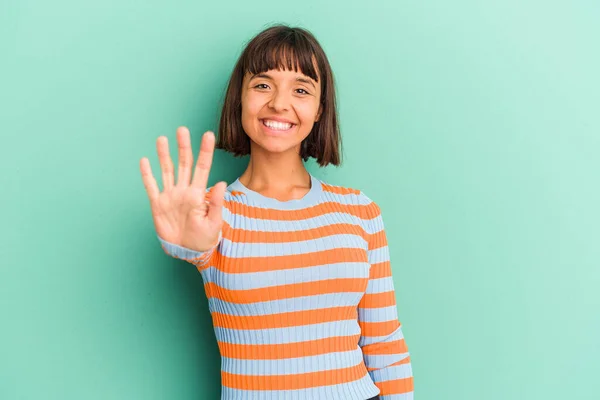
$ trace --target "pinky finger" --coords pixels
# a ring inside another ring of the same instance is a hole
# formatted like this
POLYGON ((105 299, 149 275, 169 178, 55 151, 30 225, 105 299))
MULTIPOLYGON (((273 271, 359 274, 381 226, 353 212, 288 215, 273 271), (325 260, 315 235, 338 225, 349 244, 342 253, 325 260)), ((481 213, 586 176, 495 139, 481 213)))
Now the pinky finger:
POLYGON ((158 197, 160 193, 156 180, 153 176, 150 164, 148 159, 145 157, 140 160, 140 167, 143 183, 150 201, 154 201, 158 197))

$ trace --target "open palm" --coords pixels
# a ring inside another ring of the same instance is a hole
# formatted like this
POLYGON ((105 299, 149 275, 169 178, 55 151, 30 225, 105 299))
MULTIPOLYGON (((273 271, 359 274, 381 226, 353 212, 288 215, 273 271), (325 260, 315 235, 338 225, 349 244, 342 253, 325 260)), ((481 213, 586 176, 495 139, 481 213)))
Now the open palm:
POLYGON ((192 177, 193 156, 190 143, 190 133, 186 127, 178 127, 177 136, 179 154, 178 181, 174 184, 174 167, 170 156, 168 140, 164 135, 157 139, 157 151, 162 172, 163 188, 161 193, 152 172, 149 161, 145 156, 140 161, 140 168, 143 182, 150 201, 152 215, 156 231, 159 237, 167 241, 195 251, 206 251, 217 243, 223 222, 222 217, 222 212, 224 193, 227 186, 226 182, 218 182, 208 193, 206 189, 214 152, 215 140, 214 132, 209 131, 205 132, 202 137, 198 160, 192 177))

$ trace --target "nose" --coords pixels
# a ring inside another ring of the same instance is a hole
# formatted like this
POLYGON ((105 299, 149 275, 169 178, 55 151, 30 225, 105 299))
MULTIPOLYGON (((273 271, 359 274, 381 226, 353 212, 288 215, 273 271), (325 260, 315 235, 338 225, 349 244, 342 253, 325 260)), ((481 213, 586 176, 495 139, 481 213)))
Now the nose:
POLYGON ((269 107, 276 111, 285 111, 289 109, 290 105, 290 101, 289 96, 285 91, 281 90, 274 90, 269 103, 269 107))

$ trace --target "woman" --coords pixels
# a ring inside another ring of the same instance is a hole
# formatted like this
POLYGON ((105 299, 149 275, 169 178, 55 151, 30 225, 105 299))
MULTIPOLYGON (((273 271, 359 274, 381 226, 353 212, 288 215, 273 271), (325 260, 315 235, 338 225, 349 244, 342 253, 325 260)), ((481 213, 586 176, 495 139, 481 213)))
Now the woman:
POLYGON ((238 156, 250 154, 247 169, 231 185, 221 182, 206 188, 216 139, 210 130, 203 135, 198 161, 192 177, 193 159, 188 129, 181 127, 177 132, 179 155, 178 179, 175 183, 167 139, 161 136, 156 142, 162 171, 163 193, 159 190, 146 157, 139 164, 150 202, 157 236, 166 253, 194 264, 202 275, 222 360, 222 399, 379 399, 413 399, 413 379, 410 358, 398 318, 387 241, 379 206, 359 190, 325 183, 308 172, 303 162, 313 156, 321 166, 340 164, 340 146, 333 76, 327 57, 313 35, 304 29, 277 25, 264 30, 249 42, 233 70, 222 111, 216 147, 238 156))

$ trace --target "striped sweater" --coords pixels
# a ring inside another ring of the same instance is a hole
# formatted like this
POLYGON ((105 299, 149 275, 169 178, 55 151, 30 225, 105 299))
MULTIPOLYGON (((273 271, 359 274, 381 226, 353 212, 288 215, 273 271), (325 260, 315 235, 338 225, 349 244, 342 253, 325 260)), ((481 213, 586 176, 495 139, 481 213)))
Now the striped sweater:
MULTIPOLYGON (((202 277, 221 357, 221 400, 305 400, 309 399, 348 400, 365 400, 380 394, 382 400, 413 400, 413 378, 410 358, 398 317, 387 240, 379 206, 359 190, 328 184, 311 175, 311 189, 302 199, 282 201, 262 195, 244 186, 238 179, 228 186, 224 197, 223 216, 224 222, 217 245, 207 251, 197 252, 158 238, 167 255, 195 264, 202 277)), ((207 197, 211 194, 212 187, 207 189, 207 197)))

